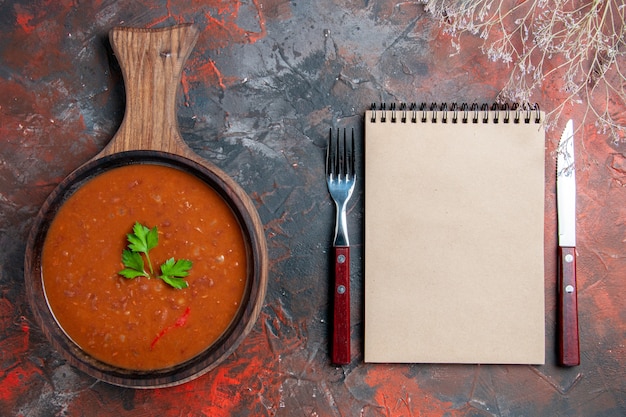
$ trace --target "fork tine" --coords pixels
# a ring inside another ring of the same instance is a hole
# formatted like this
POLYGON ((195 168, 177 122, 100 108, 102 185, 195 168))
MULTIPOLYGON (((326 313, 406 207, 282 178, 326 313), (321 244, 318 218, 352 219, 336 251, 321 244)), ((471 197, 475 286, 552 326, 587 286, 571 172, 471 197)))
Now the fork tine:
POLYGON ((326 156, 326 175, 330 178, 334 177, 336 174, 337 147, 337 143, 333 139, 333 130, 334 129, 330 128, 329 133, 326 156))
POLYGON ((346 179, 355 178, 355 164, 354 141, 354 130, 352 130, 351 137, 350 141, 346 141, 346 133, 344 129, 344 139, 345 145, 344 145, 346 149, 345 154, 346 168, 345 166, 346 179))
POLYGON ((337 132, 338 151, 337 166, 338 179, 345 179, 345 170, 346 160, 345 156, 346 150, 346 133, 344 128, 344 134, 342 139, 341 135, 341 131, 338 127, 337 132))

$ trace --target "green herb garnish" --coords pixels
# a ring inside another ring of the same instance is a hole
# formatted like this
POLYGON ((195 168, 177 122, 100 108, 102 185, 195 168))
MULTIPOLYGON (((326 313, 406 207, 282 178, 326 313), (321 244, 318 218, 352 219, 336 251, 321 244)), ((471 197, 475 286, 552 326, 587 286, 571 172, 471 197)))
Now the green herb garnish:
POLYGON ((144 276, 149 278, 150 276, 144 269, 144 262, 142 257, 140 253, 134 252, 130 250, 124 250, 122 254, 122 262, 126 268, 120 271, 118 273, 126 278, 131 279, 135 278, 139 276, 144 276))
POLYGON ((158 231, 156 226, 151 229, 136 222, 133 228, 134 233, 126 235, 129 243, 128 247, 132 252, 145 254, 151 274, 155 274, 154 273, 149 255, 150 250, 157 246, 158 242, 158 231))
POLYGON ((186 288, 189 284, 182 278, 188 276, 188 272, 192 265, 191 260, 181 259, 175 262, 174 258, 170 258, 163 264, 160 267, 162 273, 159 277, 171 286, 179 289, 186 288))
POLYGON ((149 278, 155 276, 161 279, 172 287, 179 289, 188 288, 188 282, 182 278, 188 276, 188 272, 192 266, 192 261, 185 259, 181 259, 177 261, 172 257, 160 266, 161 275, 155 275, 149 255, 149 251, 158 245, 158 231, 156 226, 151 229, 137 222, 133 227, 133 233, 127 234, 128 248, 122 252, 122 262, 125 268, 118 273, 128 279, 133 279, 137 277, 142 276, 149 278), (146 259, 149 267, 149 273, 145 270, 144 261, 144 255, 146 259))

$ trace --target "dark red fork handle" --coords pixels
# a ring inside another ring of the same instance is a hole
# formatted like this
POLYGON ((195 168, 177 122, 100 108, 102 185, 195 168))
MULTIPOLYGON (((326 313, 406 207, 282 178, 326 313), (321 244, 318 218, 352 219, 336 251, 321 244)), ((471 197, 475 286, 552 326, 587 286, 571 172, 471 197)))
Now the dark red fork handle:
POLYGON ((332 363, 340 365, 351 363, 350 332, 350 248, 347 246, 334 247, 334 267, 335 271, 334 282, 333 321, 332 356, 332 363))

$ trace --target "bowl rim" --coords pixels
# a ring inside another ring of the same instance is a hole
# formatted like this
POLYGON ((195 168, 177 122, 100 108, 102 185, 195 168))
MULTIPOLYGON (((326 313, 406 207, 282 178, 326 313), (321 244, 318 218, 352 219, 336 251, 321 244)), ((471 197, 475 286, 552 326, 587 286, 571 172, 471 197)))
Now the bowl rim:
POLYGON ((254 326, 263 304, 267 285, 268 259, 266 242, 263 227, 252 201, 239 185, 218 168, 208 163, 200 163, 179 155, 161 151, 147 150, 134 150, 111 154, 88 162, 69 174, 53 191, 45 201, 35 219, 28 238, 24 263, 24 275, 27 297, 37 323, 52 346, 74 367, 95 378, 114 385, 136 388, 157 388, 178 385, 196 378, 215 368, 233 352, 254 326), (41 267, 42 250, 49 227, 56 214, 70 196, 93 177, 112 169, 135 164, 153 164, 166 166, 192 174, 216 191, 231 209, 239 222, 246 246, 248 264, 246 286, 241 306, 226 330, 217 340, 196 356, 177 365, 163 369, 147 371, 129 370, 113 366, 92 357, 75 344, 57 322, 46 300, 41 267))

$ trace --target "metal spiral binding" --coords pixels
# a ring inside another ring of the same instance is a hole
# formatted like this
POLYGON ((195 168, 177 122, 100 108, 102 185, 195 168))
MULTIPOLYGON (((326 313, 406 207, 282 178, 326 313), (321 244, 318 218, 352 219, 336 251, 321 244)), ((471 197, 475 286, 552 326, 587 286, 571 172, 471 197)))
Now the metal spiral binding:
POLYGON ((448 108, 448 103, 440 103, 432 102, 429 106, 426 102, 422 102, 418 105, 414 102, 409 104, 405 103, 391 103, 387 111, 387 103, 382 103, 378 107, 376 103, 371 103, 371 112, 370 123, 386 123, 388 119, 392 123, 408 123, 428 122, 435 123, 481 123, 485 124, 490 122, 496 124, 501 122, 507 124, 511 122, 516 123, 541 123, 541 111, 538 103, 531 104, 527 103, 520 105, 516 103, 509 105, 508 103, 502 104, 494 103, 490 106, 486 103, 482 103, 479 108, 478 103, 463 103, 459 104, 454 101, 448 108))

